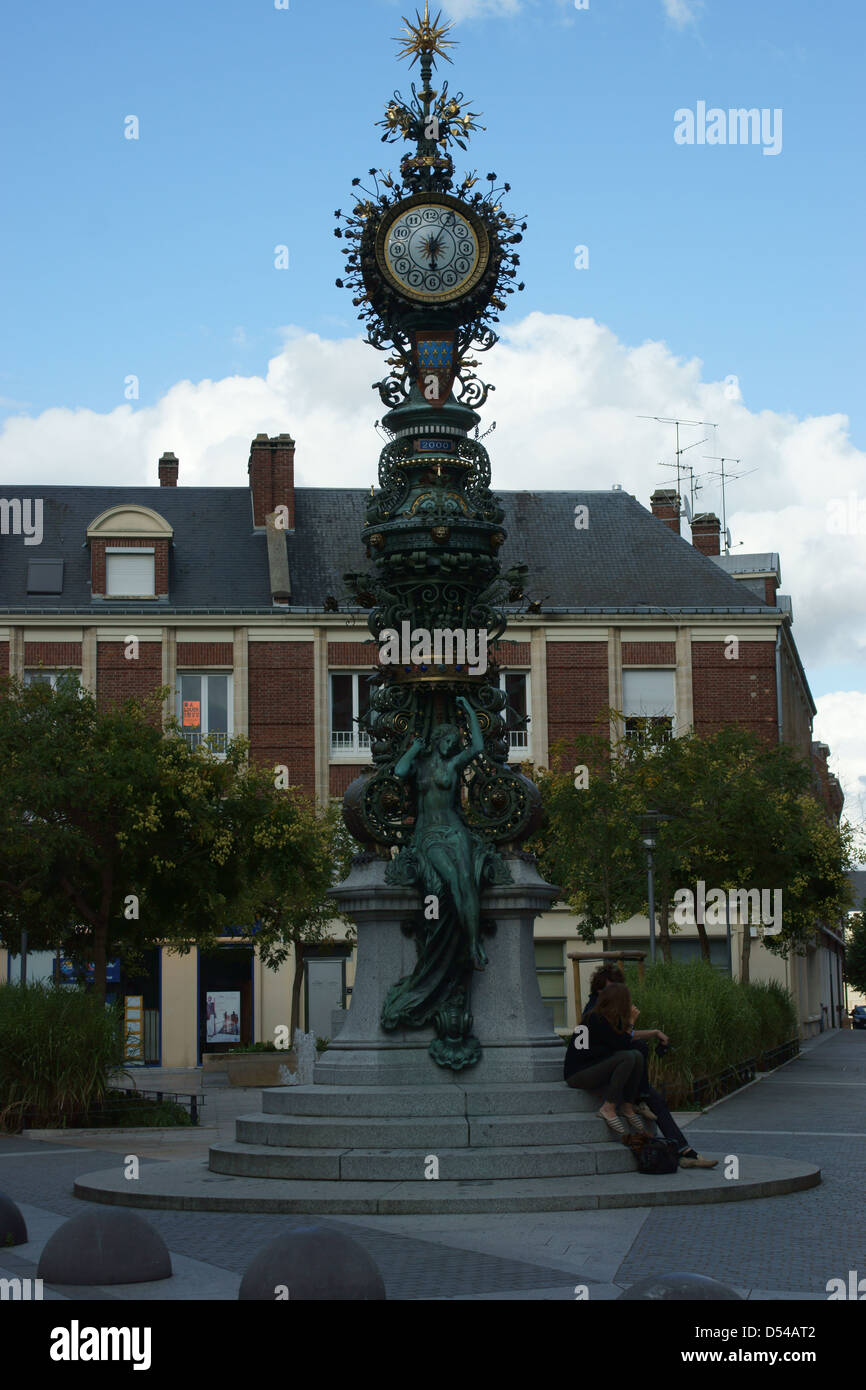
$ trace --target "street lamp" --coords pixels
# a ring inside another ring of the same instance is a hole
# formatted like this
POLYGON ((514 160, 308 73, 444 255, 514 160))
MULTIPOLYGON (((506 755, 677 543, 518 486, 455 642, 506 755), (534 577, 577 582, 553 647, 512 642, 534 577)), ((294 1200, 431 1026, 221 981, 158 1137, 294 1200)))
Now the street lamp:
POLYGON ((650 810, 640 818, 641 827, 642 843, 647 852, 648 880, 648 893, 650 932, 650 959, 651 965, 655 963, 656 945, 654 881, 654 869, 653 852, 657 843, 657 834, 658 824, 661 817, 659 812, 650 810))

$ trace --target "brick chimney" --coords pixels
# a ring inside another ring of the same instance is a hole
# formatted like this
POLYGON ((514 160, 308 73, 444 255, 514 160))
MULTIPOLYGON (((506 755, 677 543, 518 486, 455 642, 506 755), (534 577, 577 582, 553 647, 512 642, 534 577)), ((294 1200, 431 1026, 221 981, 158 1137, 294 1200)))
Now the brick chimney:
POLYGON ((650 498, 652 514, 661 520, 678 535, 680 534, 680 498, 675 489, 656 489, 650 498))
POLYGON ((720 519, 712 513, 694 514, 691 524, 692 540, 693 546, 707 556, 718 556, 720 552, 720 519))
POLYGON ((294 530, 294 464, 295 442, 288 433, 271 438, 264 434, 258 434, 252 442, 248 468, 252 501, 254 524, 257 528, 265 528, 267 516, 273 513, 280 507, 286 507, 288 515, 286 529, 294 530))
POLYGON ((165 452, 159 460, 158 469, 159 483, 161 487, 176 487, 178 484, 179 462, 173 452, 165 452))

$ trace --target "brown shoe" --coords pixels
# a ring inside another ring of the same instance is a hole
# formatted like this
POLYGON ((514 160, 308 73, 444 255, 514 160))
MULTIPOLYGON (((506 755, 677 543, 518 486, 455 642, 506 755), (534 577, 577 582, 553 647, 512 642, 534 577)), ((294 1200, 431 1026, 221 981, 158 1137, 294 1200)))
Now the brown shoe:
POLYGON ((688 1156, 680 1155, 679 1160, 679 1166, 682 1168, 699 1168, 710 1169, 718 1166, 718 1160, 711 1159, 697 1153, 693 1156, 688 1156))
POLYGON ((647 1120, 656 1123, 658 1118, 651 1109, 646 1101, 642 1101, 635 1106, 637 1113, 647 1120))

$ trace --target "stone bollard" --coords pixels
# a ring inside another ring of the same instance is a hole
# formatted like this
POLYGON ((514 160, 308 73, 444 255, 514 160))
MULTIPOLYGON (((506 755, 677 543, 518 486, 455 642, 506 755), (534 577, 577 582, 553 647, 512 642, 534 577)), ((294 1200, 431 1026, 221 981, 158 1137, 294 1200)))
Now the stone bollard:
POLYGON ((256 1255, 244 1274, 238 1296, 243 1301, 293 1302, 304 1301, 380 1301, 386 1299, 384 1283, 377 1265, 359 1242, 320 1225, 308 1224, 277 1238, 256 1255))

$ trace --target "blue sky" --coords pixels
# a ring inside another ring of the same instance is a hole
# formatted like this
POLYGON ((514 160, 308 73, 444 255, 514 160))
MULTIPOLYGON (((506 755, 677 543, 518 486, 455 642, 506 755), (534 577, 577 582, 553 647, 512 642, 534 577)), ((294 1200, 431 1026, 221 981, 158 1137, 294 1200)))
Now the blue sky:
MULTIPOLYGON (((864 338, 864 6, 830 0, 588 0, 451 0, 459 46, 439 74, 468 95, 487 129, 474 137, 465 165, 511 182, 510 206, 529 218, 521 271, 528 289, 512 301, 489 372, 497 379, 494 479, 499 487, 625 487, 647 505, 652 488, 669 479, 673 431, 636 418, 653 414, 719 421, 719 430, 686 457, 705 470, 704 453, 741 457, 750 473, 730 491, 728 521, 744 550, 780 552, 784 591, 794 597, 795 633, 820 708, 815 734, 831 744, 866 815, 866 620, 861 597, 866 554, 866 428, 864 338), (675 112, 699 106, 781 111, 781 152, 769 156, 758 146, 675 143, 675 112), (831 499, 856 494, 865 515, 860 533, 833 535, 823 515, 831 499), (575 247, 589 248, 589 269, 575 269, 575 247)), ((360 343, 350 296, 333 283, 343 267, 332 213, 349 205, 352 177, 399 164, 399 148, 383 145, 374 126, 395 86, 406 90, 413 74, 395 59, 403 0, 249 0, 88 0, 84 6, 49 0, 8 10, 0 59, 0 277, 0 476, 18 482, 155 482, 155 458, 169 448, 181 457, 181 482, 241 483, 251 435, 289 429, 298 439, 299 482, 369 483, 379 443, 371 425, 382 409, 368 387, 381 373, 381 358, 360 343), (290 269, 274 268, 276 246, 289 246, 290 269), (123 138, 126 117, 139 119, 139 139, 123 138), (139 379, 138 399, 124 398, 129 376, 139 379)), ((716 484, 707 480, 700 506, 719 509, 716 484)))
MULTIPOLYGON (((121 398, 126 374, 139 375, 142 403, 154 400, 175 381, 261 370, 286 323, 341 337, 354 325, 350 303, 333 285, 340 266, 332 219, 352 176, 393 155, 371 128, 388 94, 407 79, 391 42, 406 6, 381 0, 291 0, 288 12, 266 0, 149 0, 144 6, 94 0, 81 7, 51 1, 8 12, 2 60, 2 180, 8 208, 1 227, 5 345, 0 361, 0 396, 33 412, 59 405, 109 409, 121 398), (291 269, 274 271, 273 246, 289 245, 291 269), (140 117, 140 140, 123 139, 127 114, 140 117)), ((519 308, 597 317, 630 344, 661 337, 676 355, 701 357, 711 378, 735 374, 751 409, 851 415, 854 441, 864 444, 863 99, 864 10, 846 0, 710 0, 680 27, 669 19, 662 0, 593 0, 584 12, 561 0, 526 0, 516 13, 460 21, 451 81, 471 95, 489 130, 474 140, 472 162, 506 176, 530 222, 523 269, 528 287, 519 308), (673 143, 674 111, 698 102, 783 110, 783 151, 774 158, 753 147, 682 147, 673 143), (575 271, 573 247, 589 246, 590 269, 575 271)))

